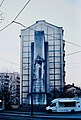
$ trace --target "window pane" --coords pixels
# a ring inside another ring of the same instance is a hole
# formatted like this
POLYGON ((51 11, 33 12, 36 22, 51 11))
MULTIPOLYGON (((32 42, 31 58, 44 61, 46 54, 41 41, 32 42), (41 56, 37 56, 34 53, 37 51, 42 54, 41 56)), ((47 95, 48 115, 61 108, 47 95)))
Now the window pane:
POLYGON ((59 63, 55 63, 55 68, 60 68, 60 63, 58 62, 59 63))
POLYGON ((54 46, 49 46, 49 51, 53 51, 54 50, 54 46))
POLYGON ((55 50, 60 50, 60 46, 55 46, 55 50))
POLYGON ((24 70, 23 69, 23 74, 28 74, 29 73, 28 69, 24 70))
POLYGON ((48 45, 54 45, 54 41, 49 41, 48 45))
POLYGON ((54 75, 49 75, 50 79, 54 79, 54 75))
POLYGON ((55 57, 55 62, 60 62, 60 57, 55 57))
POLYGON ((28 52, 23 52, 23 57, 28 57, 28 52))
POLYGON ((54 57, 49 57, 49 62, 54 62, 54 57))
POLYGON ((60 40, 55 40, 55 45, 60 45, 60 40))
POLYGON ((54 63, 49 63, 50 68, 54 68, 54 63))
POLYGON ((55 52, 55 56, 60 56, 60 51, 56 51, 58 52, 55 52))
POLYGON ((50 74, 54 74, 54 69, 49 69, 50 74))
POLYGON ((54 80, 52 81, 50 81, 50 86, 54 86, 54 80))
POLYGON ((53 36, 54 29, 53 29, 50 27, 48 27, 48 30, 49 36, 53 36))
POLYGON ((54 56, 54 52, 49 52, 49 56, 54 56))
POLYGON ((24 35, 23 39, 25 40, 23 41, 28 41, 28 36, 26 35, 27 36, 24 35))
POLYGON ((49 106, 54 107, 56 106, 56 103, 53 103, 49 106))
POLYGON ((55 75, 55 79, 60 79, 60 75, 55 75))
POLYGON ((23 69, 27 69, 30 65, 31 64, 23 64, 23 69))
POLYGON ((27 58, 23 58, 23 63, 28 63, 28 59, 27 58))
POLYGON ((59 81, 55 81, 55 85, 60 85, 61 84, 60 79, 59 81))
POLYGON ((28 87, 23 87, 23 92, 28 92, 28 87))
POLYGON ((28 42, 26 41, 24 41, 23 44, 23 46, 28 46, 28 42))
POLYGON ((26 97, 27 97, 27 93, 23 93, 23 98, 26 97))
POLYGON ((23 52, 27 52, 28 51, 28 47, 23 47, 23 52))
POLYGON ((59 73, 58 74, 60 73, 60 69, 55 69, 55 74, 59 73))
POLYGON ((76 102, 74 101, 72 102, 59 102, 59 107, 76 107, 76 102))
POLYGON ((28 74, 27 76, 23 75, 23 80, 28 80, 28 74))
POLYGON ((28 81, 23 81, 23 86, 28 86, 28 81))

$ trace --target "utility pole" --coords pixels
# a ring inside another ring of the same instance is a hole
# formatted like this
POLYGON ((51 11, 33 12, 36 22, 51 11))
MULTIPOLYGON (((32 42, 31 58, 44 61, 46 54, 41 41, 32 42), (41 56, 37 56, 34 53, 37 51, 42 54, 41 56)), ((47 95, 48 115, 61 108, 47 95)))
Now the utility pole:
POLYGON ((31 82, 31 116, 33 116, 33 88, 32 79, 31 82))

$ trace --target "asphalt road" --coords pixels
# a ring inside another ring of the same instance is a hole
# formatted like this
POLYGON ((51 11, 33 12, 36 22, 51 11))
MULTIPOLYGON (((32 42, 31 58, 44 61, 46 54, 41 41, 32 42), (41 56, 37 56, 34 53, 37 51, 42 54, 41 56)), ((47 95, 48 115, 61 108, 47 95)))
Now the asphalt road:
POLYGON ((53 114, 44 113, 40 112, 42 113, 34 113, 34 114, 32 117, 30 113, 24 112, 10 111, 6 111, 4 112, 0 112, 0 120, 69 120, 67 119, 72 120, 74 120, 81 119, 81 113, 77 113, 73 114, 72 113, 68 114, 64 113, 66 114, 61 113, 63 114, 55 114, 51 113, 53 114))

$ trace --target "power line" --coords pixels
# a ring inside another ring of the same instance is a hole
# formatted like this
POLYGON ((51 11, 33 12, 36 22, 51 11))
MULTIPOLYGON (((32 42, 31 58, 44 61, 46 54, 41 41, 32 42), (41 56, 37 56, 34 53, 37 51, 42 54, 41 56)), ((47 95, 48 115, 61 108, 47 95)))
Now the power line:
MULTIPOLYGON (((45 34, 45 35, 53 37, 55 39, 57 39, 61 40, 61 38, 57 37, 52 34, 45 34)), ((81 47, 81 45, 79 45, 69 41, 67 41, 63 39, 64 41, 68 43, 76 46, 81 47)), ((56 34, 54 35, 59 35, 57 34, 56 34)))
MULTIPOLYGON (((14 65, 19 66, 21 65, 17 63, 15 63, 6 59, 0 58, 1 61, 2 59, 2 63, 3 62, 14 65)), ((23 66, 24 69, 28 68, 26 67, 28 66, 23 66)), ((21 68, 20 67, 20 69, 21 69, 21 68)))
POLYGON ((25 28, 27 27, 22 24, 22 23, 14 21, 13 22, 22 26, 25 28))
POLYGON ((71 67, 72 66, 65 68, 67 69, 76 69, 74 68, 78 69, 76 68, 80 69, 81 67, 81 66, 73 66, 71 67))
POLYGON ((21 13, 23 11, 30 1, 31 0, 29 0, 24 6, 18 14, 14 19, 12 22, 16 20, 21 13))
POLYGON ((1 29, 0 32, 7 28, 8 27, 12 24, 12 22, 10 23, 1 29))
MULTIPOLYGON (((0 30, 1 31, 5 29, 13 23, 16 23, 24 27, 25 29, 26 25, 25 27, 22 23, 18 22, 15 21, 20 14, 28 4, 30 1, 31 0, 29 0, 21 10, 11 23, 10 23, 0 30)), ((66 42, 76 46, 81 47, 81 46, 72 42, 64 40, 66 42)), ((46 35, 50 36, 56 39, 58 39, 58 37, 53 36, 55 35, 45 34, 46 35)), ((33 30, 36 30, 32 28, 30 28, 33 30)))
POLYGON ((75 54, 80 53, 81 51, 76 51, 78 52, 74 52, 66 55, 67 56, 75 54))
POLYGON ((28 1, 27 2, 24 6, 16 16, 13 20, 12 22, 11 22, 0 30, 0 32, 7 28, 8 27, 15 21, 25 8, 28 4, 29 4, 30 0, 28 1))
POLYGON ((69 62, 69 64, 67 60, 66 63, 66 65, 77 65, 75 64, 81 65, 81 61, 80 63, 78 62, 69 62))
MULTIPOLYGON (((3 19, 4 21, 4 17, 1 15, 5 14, 0 10, 0 24, 3 19)), ((0 2, 0 7, 1 7, 4 1, 5 0, 2 0, 1 4, 0 2)))
POLYGON ((81 47, 81 46, 72 42, 66 41, 65 39, 65 42, 69 43, 76 46, 81 47))
MULTIPOLYGON (((21 64, 15 63, 6 59, 0 58, 0 61, 1 59, 3 63, 4 62, 10 64, 16 65, 19 66, 21 64)), ((26 68, 28 66, 23 66, 23 68, 26 68)))
POLYGON ((2 0, 1 5, 0 3, 0 7, 1 7, 4 1, 5 0, 2 0))
POLYGON ((6 59, 0 58, 0 61, 1 59, 3 63, 4 62, 11 64, 18 65, 20 64, 14 63, 6 59))

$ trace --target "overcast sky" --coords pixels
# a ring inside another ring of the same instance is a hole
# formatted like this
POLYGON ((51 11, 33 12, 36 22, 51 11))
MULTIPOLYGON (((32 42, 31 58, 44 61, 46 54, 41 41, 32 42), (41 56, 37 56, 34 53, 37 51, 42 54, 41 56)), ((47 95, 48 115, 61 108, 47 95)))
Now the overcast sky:
MULTIPOLYGON (((33 24, 38 20, 45 20, 50 23, 56 25, 60 27, 63 27, 64 31, 64 38, 66 42, 66 48, 65 46, 66 56, 65 60, 66 62, 66 80, 65 80, 67 84, 70 83, 75 83, 75 85, 77 85, 81 87, 81 47, 71 44, 72 43, 77 44, 77 45, 81 45, 81 0, 31 0, 27 7, 26 7, 16 20, 18 22, 19 22, 28 27, 29 26, 33 24), (69 55, 71 53, 78 52, 79 50, 80 52, 75 54, 69 55), (70 43, 67 42, 72 42, 70 43)), ((23 27, 17 24, 13 23, 12 25, 2 31, 0 31, 0 72, 11 72, 16 71, 20 72, 20 65, 19 67, 20 61, 20 40, 19 36, 23 27)), ((12 21, 13 21, 16 16, 27 2, 27 0, 4 0, 0 0, 0 4, 3 1, 3 3, 0 8, 0 16, 2 12, 2 17, 0 17, 0 19, 3 18, 3 20, 0 20, 0 30, 12 21)))

